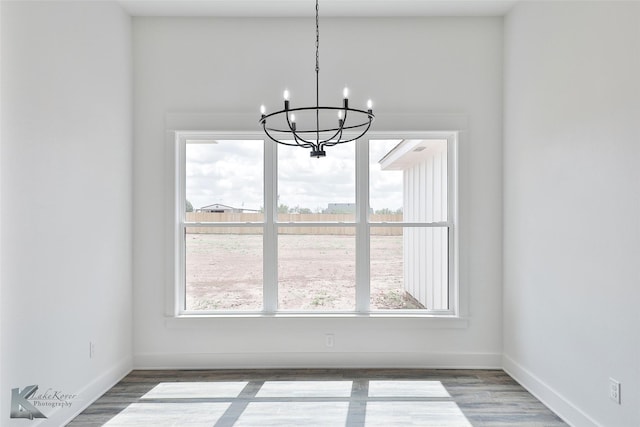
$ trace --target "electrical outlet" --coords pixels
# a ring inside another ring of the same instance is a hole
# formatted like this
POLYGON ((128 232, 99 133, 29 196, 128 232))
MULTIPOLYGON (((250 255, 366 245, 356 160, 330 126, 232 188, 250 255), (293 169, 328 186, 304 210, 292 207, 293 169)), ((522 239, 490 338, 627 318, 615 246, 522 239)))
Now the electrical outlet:
POLYGON ((609 395, 610 399, 618 404, 621 404, 621 393, 620 395, 621 390, 620 383, 616 380, 612 378, 609 378, 609 395))
POLYGON ((90 341, 89 344, 89 358, 92 359, 95 357, 95 343, 94 343, 90 341))
POLYGON ((333 348, 335 343, 334 336, 334 334, 325 334, 325 346, 328 348, 333 348))

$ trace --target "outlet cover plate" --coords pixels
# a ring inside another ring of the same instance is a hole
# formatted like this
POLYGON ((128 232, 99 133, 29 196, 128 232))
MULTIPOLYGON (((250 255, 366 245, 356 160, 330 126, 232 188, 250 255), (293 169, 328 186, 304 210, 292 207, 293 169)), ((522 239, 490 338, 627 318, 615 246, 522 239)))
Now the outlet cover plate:
POLYGON ((620 382, 612 378, 609 378, 609 395, 610 399, 618 404, 621 404, 620 386, 620 382))

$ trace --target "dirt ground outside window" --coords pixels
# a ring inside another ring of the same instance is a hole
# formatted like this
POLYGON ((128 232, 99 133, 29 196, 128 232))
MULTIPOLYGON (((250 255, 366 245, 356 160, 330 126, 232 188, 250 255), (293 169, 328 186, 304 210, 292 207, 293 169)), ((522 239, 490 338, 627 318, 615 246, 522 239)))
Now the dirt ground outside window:
MULTIPOLYGON (((347 235, 283 234, 278 236, 278 309, 283 310, 324 311, 353 311, 355 307, 355 237, 347 235)), ((186 235, 186 310, 261 310, 263 297, 263 257, 262 234, 197 234, 186 235)), ((403 291, 403 236, 371 236, 371 309, 401 309, 424 308, 403 291)))

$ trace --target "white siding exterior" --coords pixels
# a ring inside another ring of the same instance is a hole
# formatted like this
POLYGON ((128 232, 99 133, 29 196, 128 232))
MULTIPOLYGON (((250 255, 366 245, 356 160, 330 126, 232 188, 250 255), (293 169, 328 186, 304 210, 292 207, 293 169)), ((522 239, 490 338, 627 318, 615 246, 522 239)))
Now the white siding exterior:
MULTIPOLYGON (((383 169, 403 170, 403 222, 429 224, 447 221, 448 192, 447 167, 447 142, 443 140, 405 140, 391 151, 381 162, 383 169)), ((403 233, 404 251, 404 289, 426 308, 434 310, 445 310, 449 308, 448 278, 448 228, 444 226, 440 227, 405 227, 403 233)))

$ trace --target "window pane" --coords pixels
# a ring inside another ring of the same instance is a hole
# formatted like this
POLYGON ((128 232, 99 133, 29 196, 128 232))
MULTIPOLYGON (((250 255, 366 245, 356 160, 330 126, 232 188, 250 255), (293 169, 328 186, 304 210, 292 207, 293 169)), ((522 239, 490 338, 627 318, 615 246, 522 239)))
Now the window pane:
POLYGON ((448 297, 448 229, 444 227, 371 227, 370 250, 371 309, 418 309, 447 310, 449 306, 448 297))
POLYGON ((281 227, 278 236, 278 286, 279 310, 355 310, 355 227, 281 227))
POLYGON ((261 310, 263 298, 263 239, 261 227, 188 227, 185 238, 186 288, 186 310, 261 310))
POLYGON ((370 222, 382 222, 403 221, 403 174, 402 170, 390 169, 382 169, 380 162, 383 158, 399 144, 403 140, 370 140, 369 149, 370 199, 370 222))
POLYGON ((310 158, 310 150, 278 144, 278 220, 283 222, 296 221, 355 221, 355 143, 348 143, 326 148, 326 158, 310 158))
POLYGON ((187 214, 186 218, 187 222, 246 222, 263 221, 263 145, 263 140, 217 140, 204 142, 195 141, 186 143, 186 203, 187 211, 192 207, 193 213, 187 214))
POLYGON ((370 140, 370 204, 372 212, 369 217, 371 222, 390 222, 395 221, 418 222, 438 222, 447 220, 447 140, 370 140))

